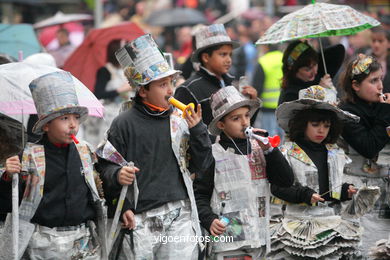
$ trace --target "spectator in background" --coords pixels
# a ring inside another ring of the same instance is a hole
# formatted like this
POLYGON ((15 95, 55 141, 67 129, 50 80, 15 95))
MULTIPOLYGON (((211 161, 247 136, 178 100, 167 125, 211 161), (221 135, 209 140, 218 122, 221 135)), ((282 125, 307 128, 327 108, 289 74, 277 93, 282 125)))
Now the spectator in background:
POLYGON ((237 25, 238 38, 241 46, 233 51, 233 60, 232 67, 230 73, 235 76, 235 80, 239 80, 240 76, 245 76, 249 79, 253 78, 252 77, 256 62, 257 54, 257 50, 251 38, 250 29, 250 22, 245 21, 238 24, 237 25))
POLYGON ((280 93, 281 81, 283 74, 282 70, 283 62, 282 64, 283 53, 279 50, 277 45, 264 45, 265 49, 267 49, 266 53, 258 59, 258 63, 255 68, 252 84, 256 89, 259 97, 263 102, 260 113, 258 113, 253 127, 266 129, 270 135, 276 135, 283 136, 283 131, 278 126, 276 120, 275 111, 278 105, 278 101, 280 93))
POLYGON ((130 86, 116 58, 115 53, 121 46, 121 40, 112 40, 107 47, 107 63, 97 71, 95 88, 94 89, 94 93, 97 98, 101 100, 105 108, 104 119, 94 117, 89 119, 84 125, 85 135, 85 139, 94 146, 97 146, 101 140, 103 140, 105 131, 108 129, 112 121, 119 113, 120 103, 127 100, 135 95, 135 91, 130 86))
POLYGON ((384 74, 383 81, 383 93, 390 93, 390 56, 389 52, 390 46, 390 29, 386 29, 382 26, 378 26, 371 29, 371 49, 369 50, 369 54, 376 58, 376 59, 381 65, 384 74))
POLYGON ((49 51, 49 52, 54 58, 56 62, 57 67, 62 68, 65 63, 67 59, 73 52, 76 48, 70 41, 69 36, 69 32, 68 30, 64 28, 60 28, 56 33, 56 37, 57 37, 59 43, 59 47, 57 49, 49 51))

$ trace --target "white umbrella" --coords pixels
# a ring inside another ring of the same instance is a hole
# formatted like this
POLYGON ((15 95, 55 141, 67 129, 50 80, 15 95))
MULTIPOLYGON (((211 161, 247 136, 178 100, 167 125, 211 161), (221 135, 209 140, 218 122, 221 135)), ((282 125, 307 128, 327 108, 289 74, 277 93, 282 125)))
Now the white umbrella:
POLYGON ((39 22, 34 24, 33 27, 36 29, 38 29, 50 26, 64 24, 69 22, 73 22, 87 20, 93 20, 93 16, 88 14, 65 14, 60 11, 58 11, 54 16, 50 17, 39 22))

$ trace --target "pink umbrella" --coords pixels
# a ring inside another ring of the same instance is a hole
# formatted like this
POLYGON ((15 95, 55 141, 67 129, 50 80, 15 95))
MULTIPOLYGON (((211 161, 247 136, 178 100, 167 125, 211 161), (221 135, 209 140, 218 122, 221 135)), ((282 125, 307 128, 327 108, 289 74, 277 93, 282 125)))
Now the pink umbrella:
MULTIPOLYGON (((61 71, 60 69, 50 66, 35 64, 31 64, 23 62, 17 62, 0 65, 0 84, 1 88, 0 103, 0 112, 8 115, 29 114, 37 114, 36 109, 29 89, 29 85, 31 81, 41 76, 52 72, 61 71)), ((74 77, 75 87, 76 92, 80 105, 87 107, 89 111, 89 115, 99 117, 103 117, 104 110, 103 106, 92 92, 82 83, 78 79, 74 77)))

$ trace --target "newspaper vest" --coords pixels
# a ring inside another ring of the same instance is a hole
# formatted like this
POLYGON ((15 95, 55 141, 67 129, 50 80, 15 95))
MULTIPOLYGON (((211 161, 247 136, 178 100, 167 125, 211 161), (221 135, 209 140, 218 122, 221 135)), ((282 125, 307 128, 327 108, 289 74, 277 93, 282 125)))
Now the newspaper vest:
POLYGON ((270 109, 277 109, 278 101, 280 93, 281 80, 283 76, 282 67, 282 63, 283 53, 279 51, 273 51, 267 53, 259 58, 258 62, 262 67, 265 75, 264 88, 262 93, 260 97, 263 102, 263 107, 270 109))
MULTIPOLYGON (((291 166, 295 176, 295 183, 299 183, 303 186, 307 186, 319 193, 318 172, 317 168, 310 158, 299 145, 294 142, 286 142, 281 149, 283 154, 291 166)), ((343 182, 343 171, 345 164, 350 162, 350 159, 345 155, 344 151, 337 146, 328 144, 326 147, 328 151, 328 160, 327 158, 328 165, 329 185, 330 195, 331 197, 339 200, 341 195, 341 186, 343 182)))
MULTIPOLYGON (((193 189, 192 180, 190 177, 190 173, 188 169, 189 163, 187 152, 189 145, 189 131, 188 126, 186 122, 181 116, 182 115, 176 108, 170 117, 170 127, 171 135, 172 149, 179 165, 180 170, 182 174, 184 182, 191 205, 191 215, 192 225, 196 235, 199 237, 201 236, 201 232, 199 222, 198 214, 193 189)), ((198 244, 201 246, 201 243, 198 244)))
MULTIPOLYGON (((23 254, 34 230, 34 224, 29 222, 33 218, 43 196, 44 190, 43 191, 46 171, 45 173, 46 167, 44 146, 39 144, 27 143, 22 158, 22 171, 28 173, 28 177, 26 182, 26 186, 19 209, 20 230, 19 231, 19 255, 23 254)), ((95 182, 94 177, 97 173, 93 169, 94 158, 90 149, 86 143, 82 141, 76 145, 76 147, 79 153, 83 168, 82 171, 87 185, 92 195, 97 218, 97 225, 100 243, 102 247, 102 256, 106 256, 105 247, 105 229, 107 217, 105 204, 104 199, 100 198, 95 182)), ((11 224, 10 220, 7 224, 11 224)))
POLYGON ((240 155, 236 154, 229 148, 226 150, 218 143, 213 144, 213 155, 216 161, 215 166, 214 188, 211 200, 211 207, 213 212, 229 219, 226 231, 222 236, 233 236, 233 242, 219 243, 213 243, 213 252, 217 252, 234 250, 242 248, 259 248, 265 245, 269 248, 270 239, 269 228, 269 205, 270 189, 266 174, 266 168, 265 159, 262 151, 256 141, 251 141, 252 153, 248 155, 240 155))

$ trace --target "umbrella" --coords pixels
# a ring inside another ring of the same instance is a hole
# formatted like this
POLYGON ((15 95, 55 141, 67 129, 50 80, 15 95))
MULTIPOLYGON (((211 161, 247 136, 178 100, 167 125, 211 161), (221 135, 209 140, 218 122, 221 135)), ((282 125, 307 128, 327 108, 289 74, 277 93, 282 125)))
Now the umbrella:
MULTIPOLYGON (((49 73, 62 70, 55 67, 43 65, 20 62, 14 62, 16 63, 11 63, 0 65, 0 85, 2 89, 0 99, 0 112, 8 115, 29 114, 37 114, 29 87, 30 82, 36 78, 49 73)), ((91 91, 75 77, 74 77, 76 93, 78 97, 80 106, 86 106, 89 111, 89 115, 99 117, 103 117, 103 113, 104 109, 103 106, 91 91)))
POLYGON ((58 11, 55 15, 51 17, 41 21, 33 25, 35 29, 38 29, 50 26, 63 24, 67 23, 72 22, 87 20, 93 20, 93 16, 88 14, 65 14, 60 11, 58 11))
POLYGON ((24 128, 22 123, 17 120, 10 117, 1 113, 0 114, 0 163, 6 159, 14 155, 19 154, 23 150, 27 136, 24 128), (22 144, 20 140, 25 140, 22 144))
POLYGON ((39 29, 38 36, 39 40, 44 47, 49 50, 57 49, 59 47, 59 43, 56 36, 56 32, 61 28, 65 28, 69 33, 69 39, 73 46, 79 46, 82 42, 84 38, 84 30, 83 26, 79 23, 73 22, 70 23, 67 23, 62 25, 58 25, 46 27, 40 30, 39 29))
POLYGON ((83 42, 72 54, 66 61, 63 68, 65 70, 70 72, 82 82, 91 90, 93 91, 95 84, 97 70, 106 64, 107 46, 113 40, 123 39, 124 40, 131 41, 144 34, 143 30, 134 23, 128 22, 114 26, 100 29, 95 29, 91 30, 83 42))
MULTIPOLYGON (((378 21, 357 11, 349 6, 323 3, 313 3, 287 15, 272 25, 256 43, 257 44, 273 44, 296 39, 335 36, 351 35, 363 30, 371 28, 380 24, 378 21)), ((323 50, 321 40, 320 45, 326 74, 325 60, 323 56, 323 50)))
POLYGON ((151 13, 146 22, 148 24, 154 26, 172 27, 177 26, 183 26, 190 25, 203 24, 207 23, 207 20, 203 13, 195 9, 185 8, 174 8, 172 9, 166 9, 158 11, 151 13))
POLYGON ((28 24, 13 24, 15 25, 7 24, 0 24, 0 53, 5 53, 15 58, 19 58, 19 51, 22 51, 24 56, 29 56, 29 55, 37 53, 41 51, 41 47, 38 40, 34 30, 32 26, 28 24))

